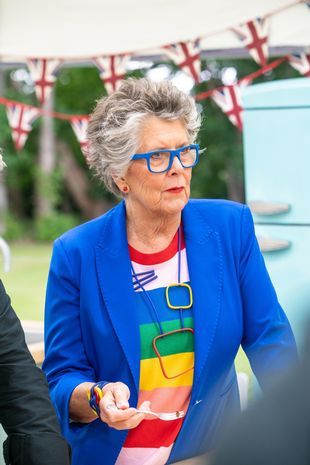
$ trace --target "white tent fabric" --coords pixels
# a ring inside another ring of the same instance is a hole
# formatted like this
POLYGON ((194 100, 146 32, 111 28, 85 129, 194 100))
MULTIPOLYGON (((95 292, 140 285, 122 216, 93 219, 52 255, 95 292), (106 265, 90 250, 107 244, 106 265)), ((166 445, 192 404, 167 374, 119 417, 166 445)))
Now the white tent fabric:
POLYGON ((270 28, 269 45, 273 47, 286 46, 295 46, 306 47, 310 45, 310 9, 306 2, 293 0, 133 0, 0 0, 0 62, 24 61, 25 57, 58 57, 75 60, 96 56, 128 52, 135 52, 138 56, 158 52, 159 46, 202 37, 201 48, 205 50, 240 48, 240 42, 228 28, 238 25, 252 19, 274 13, 270 17, 270 28))

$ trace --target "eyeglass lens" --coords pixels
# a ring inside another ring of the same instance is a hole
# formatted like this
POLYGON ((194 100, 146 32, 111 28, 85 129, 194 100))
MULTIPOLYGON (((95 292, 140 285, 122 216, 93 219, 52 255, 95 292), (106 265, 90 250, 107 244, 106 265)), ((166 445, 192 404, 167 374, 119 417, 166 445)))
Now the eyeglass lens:
MULTIPOLYGON (((164 152, 157 151, 152 154, 149 160, 151 170, 155 172, 159 172, 167 170, 169 165, 170 159, 173 153, 168 151, 164 152)), ((197 156, 197 152, 195 148, 188 147, 181 151, 180 152, 180 158, 181 163, 184 168, 188 168, 194 165, 196 161, 197 156)))

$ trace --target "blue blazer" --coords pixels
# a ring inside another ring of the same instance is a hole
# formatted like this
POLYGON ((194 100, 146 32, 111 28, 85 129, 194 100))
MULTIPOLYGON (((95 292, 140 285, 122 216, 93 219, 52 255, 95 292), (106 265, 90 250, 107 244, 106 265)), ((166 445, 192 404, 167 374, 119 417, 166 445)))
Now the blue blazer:
MULTIPOLYGON (((256 240, 251 214, 246 206, 227 201, 190 200, 182 213, 190 279, 194 297, 195 361, 194 377, 191 400, 187 414, 170 456, 169 463, 200 454, 214 447, 215 437, 228 413, 239 411, 239 401, 234 362, 238 349, 242 346, 262 387, 275 372, 283 370, 296 358, 295 342, 288 320, 279 304, 256 240)), ((140 348, 126 232, 126 220, 125 203, 121 203, 101 217, 71 230, 55 241, 47 288, 45 332, 46 344, 46 358, 43 366, 50 386, 51 397, 59 417, 63 433, 73 449, 73 465, 111 465, 115 463, 128 431, 118 431, 97 420, 89 424, 71 423, 68 414, 68 405, 72 391, 79 384, 86 381, 122 381, 128 385, 131 393, 130 405, 137 406, 139 384, 140 348)))

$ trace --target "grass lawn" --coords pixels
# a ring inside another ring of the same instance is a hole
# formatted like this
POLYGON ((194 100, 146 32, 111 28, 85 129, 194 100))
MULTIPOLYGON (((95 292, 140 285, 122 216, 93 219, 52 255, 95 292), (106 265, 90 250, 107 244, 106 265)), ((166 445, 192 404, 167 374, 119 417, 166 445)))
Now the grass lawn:
MULTIPOLYGON (((16 312, 21 319, 38 320, 43 320, 46 282, 52 248, 51 244, 18 243, 11 245, 11 253, 12 257, 11 264, 11 270, 7 273, 1 272, 1 278, 12 301, 12 304, 16 312)), ((2 262, 0 265, 3 270, 2 262)))
MULTIPOLYGON (((2 278, 8 293, 11 297, 13 306, 16 312, 21 319, 38 320, 43 320, 46 282, 52 248, 51 244, 18 243, 11 245, 12 259, 11 271, 7 273, 2 272, 2 278)), ((237 371, 242 371, 251 375, 251 370, 247 358, 241 349, 236 359, 237 371)))

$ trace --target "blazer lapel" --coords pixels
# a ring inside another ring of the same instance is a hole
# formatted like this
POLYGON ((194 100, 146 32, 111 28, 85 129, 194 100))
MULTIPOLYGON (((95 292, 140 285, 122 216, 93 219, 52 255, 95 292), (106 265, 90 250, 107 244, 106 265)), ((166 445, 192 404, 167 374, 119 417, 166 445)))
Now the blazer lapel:
POLYGON ((96 247, 96 266, 102 295, 113 326, 130 368, 133 377, 137 392, 139 388, 140 362, 140 339, 138 322, 135 315, 135 304, 134 293, 132 283, 130 261, 127 242, 126 225, 126 214, 124 202, 121 202, 117 207, 107 214, 105 227, 100 241, 96 247))
POLYGON ((222 283, 223 275, 222 269, 223 265, 221 245, 218 233, 209 227, 200 213, 195 203, 190 202, 183 211, 182 218, 184 230, 189 271, 190 280, 193 292, 193 306, 195 338, 195 367, 194 372, 193 391, 198 385, 198 381, 206 364, 215 336, 219 319, 221 306, 222 283))

